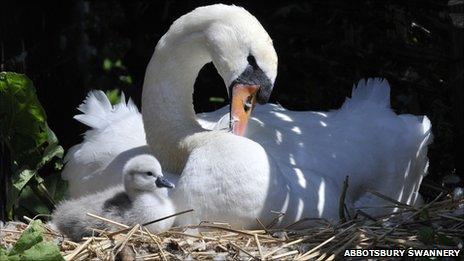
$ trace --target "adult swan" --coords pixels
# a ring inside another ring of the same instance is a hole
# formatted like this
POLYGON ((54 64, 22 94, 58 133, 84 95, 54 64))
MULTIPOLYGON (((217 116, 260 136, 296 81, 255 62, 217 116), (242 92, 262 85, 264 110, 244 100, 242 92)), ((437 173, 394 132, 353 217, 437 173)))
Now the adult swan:
MULTIPOLYGON (((427 166, 427 145, 430 141, 430 123, 427 118, 393 114, 389 104, 389 88, 387 82, 377 79, 361 82, 340 110, 327 113, 311 112, 292 112, 275 105, 257 106, 247 132, 248 118, 255 102, 266 103, 276 75, 277 59, 270 37, 256 19, 244 9, 234 6, 214 5, 196 9, 178 19, 161 39, 147 68, 144 85, 142 105, 143 124, 135 106, 122 102, 113 109, 101 93, 91 93, 80 109, 85 113, 77 118, 95 129, 86 134, 86 139, 67 154, 68 162, 62 176, 70 181, 71 191, 77 196, 85 190, 81 184, 86 181, 94 190, 102 188, 118 178, 117 166, 133 155, 146 150, 143 129, 144 125, 148 146, 167 171, 180 175, 173 175, 177 183, 171 195, 179 210, 195 208, 194 214, 179 216, 178 225, 197 223, 202 220, 222 220, 239 227, 255 227, 257 218, 268 223, 274 218, 270 211, 284 212, 279 225, 285 225, 306 217, 338 218, 338 201, 345 176, 351 176, 346 202, 349 209, 367 205, 380 207, 385 203, 367 191, 374 190, 408 204, 415 203, 419 186, 427 166), (194 112, 192 102, 193 85, 199 71, 205 63, 212 61, 228 88, 231 104, 230 108, 200 116, 209 120, 200 122, 212 130, 206 130, 199 123, 194 112), (229 125, 233 133, 221 130, 229 125), (238 135, 246 134, 247 138, 238 135)), ((383 212, 385 207, 370 211, 375 214, 383 212)))

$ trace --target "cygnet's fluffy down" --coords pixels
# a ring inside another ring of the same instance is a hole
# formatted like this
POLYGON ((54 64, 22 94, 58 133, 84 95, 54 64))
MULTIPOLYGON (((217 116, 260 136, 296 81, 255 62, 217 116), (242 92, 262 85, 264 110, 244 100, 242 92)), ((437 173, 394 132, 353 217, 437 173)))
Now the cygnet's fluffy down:
MULTIPOLYGON (((175 208, 169 197, 167 188, 172 188, 175 186, 163 177, 161 166, 157 160, 151 155, 143 154, 145 155, 139 155, 127 161, 123 170, 123 182, 124 186, 117 186, 98 193, 88 195, 72 200, 64 201, 59 204, 53 214, 52 219, 52 225, 64 234, 73 240, 78 241, 83 237, 91 235, 93 228, 104 230, 116 230, 118 228, 108 223, 89 216, 85 213, 91 213, 128 225, 143 224, 175 213, 175 208)), ((150 231, 155 233, 167 230, 173 225, 174 218, 170 218, 147 226, 150 231)))

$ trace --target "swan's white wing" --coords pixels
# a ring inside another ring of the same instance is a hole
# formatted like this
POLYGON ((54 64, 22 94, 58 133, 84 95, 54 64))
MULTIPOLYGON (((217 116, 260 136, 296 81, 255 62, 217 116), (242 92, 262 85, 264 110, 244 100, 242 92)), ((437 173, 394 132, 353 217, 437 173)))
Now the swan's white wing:
MULTIPOLYGON (((427 145, 432 142, 431 123, 426 116, 397 115, 390 108, 390 87, 384 79, 370 79, 366 81, 361 81, 353 91, 351 99, 347 100, 339 110, 329 112, 289 111, 277 105, 257 106, 246 136, 261 144, 282 169, 287 169, 286 173, 299 187, 307 186, 315 176, 330 179, 341 188, 345 176, 350 176, 350 194, 353 204, 358 207, 384 205, 388 203, 366 192, 368 190, 374 190, 408 204, 414 204, 418 195, 418 190, 423 177, 426 173, 428 164, 427 153, 427 145)), ((324 191, 327 198, 338 192, 324 191)))
MULTIPOLYGON (((146 144, 145 135, 141 115, 134 103, 130 99, 126 104, 124 94, 121 98, 121 102, 112 107, 106 95, 101 91, 91 91, 88 95, 85 101, 77 108, 84 114, 76 115, 74 118, 92 128, 85 133, 83 142, 71 148, 66 155, 65 160, 66 164, 61 177, 69 182, 69 193, 71 197, 75 197, 111 186, 114 182, 101 176, 102 172, 113 159, 122 152, 135 147, 141 146, 146 144)), ((119 178, 118 183, 122 180, 119 178)))

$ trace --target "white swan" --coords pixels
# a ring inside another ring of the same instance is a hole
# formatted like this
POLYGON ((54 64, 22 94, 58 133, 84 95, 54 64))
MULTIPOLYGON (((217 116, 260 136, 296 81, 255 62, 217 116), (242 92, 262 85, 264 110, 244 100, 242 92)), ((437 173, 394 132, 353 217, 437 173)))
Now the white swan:
MULTIPOLYGON (((124 186, 119 185, 97 193, 87 195, 76 199, 61 201, 53 213, 51 225, 67 236, 76 241, 80 240, 84 236, 90 236, 92 233, 92 229, 113 229, 117 228, 105 222, 86 215, 86 213, 92 213, 128 225, 143 224, 175 213, 175 208, 171 200, 168 196, 168 192, 166 188, 172 188, 175 186, 164 178, 160 164, 153 156, 146 154, 141 154, 128 159, 120 170, 118 171, 124 175, 118 177, 123 181, 124 186)), ((147 225, 147 228, 154 233, 162 232, 170 228, 174 222, 173 218, 147 225)))
MULTIPOLYGON (((351 176, 346 203, 350 209, 366 205, 373 206, 383 205, 382 200, 369 194, 367 190, 374 190, 408 204, 416 202, 418 189, 427 167, 427 144, 431 141, 430 124, 427 118, 404 115, 398 116, 389 108, 389 87, 387 82, 375 79, 360 83, 340 110, 331 112, 292 112, 275 105, 257 106, 245 139, 221 130, 209 131, 202 128, 195 117, 191 97, 194 80, 203 65, 212 60, 229 89, 233 106, 202 116, 207 120, 201 123, 209 128, 220 129, 229 124, 228 116, 220 117, 230 110, 233 131, 238 134, 244 133, 248 115, 257 93, 259 101, 264 102, 269 95, 276 73, 276 56, 270 39, 257 20, 242 8, 232 6, 216 5, 197 9, 177 20, 158 44, 145 76, 142 113, 149 147, 166 170, 181 174, 172 195, 179 209, 194 208, 196 214, 179 216, 177 224, 193 224, 203 220, 225 220, 236 226, 251 227, 256 226, 255 217, 267 223, 272 220, 271 210, 285 213, 279 224, 288 224, 305 217, 338 218, 338 200, 345 175, 351 176)), ((79 158, 78 154, 88 154, 83 149, 87 140, 86 134, 86 141, 67 155, 68 163, 62 175, 71 182, 70 188, 81 179, 98 179, 106 183, 106 176, 79 176, 76 166, 86 166, 86 161, 79 158)), ((93 159, 102 170, 121 151, 120 157, 145 152, 148 148, 140 145, 142 139, 131 150, 109 151, 104 157, 94 153, 93 159)), ((119 131, 113 123, 102 129, 98 129, 87 139, 98 145, 100 132, 104 133, 106 128, 133 136, 142 137, 140 117, 133 109, 132 117, 139 118, 138 126, 121 126, 125 131, 119 131)), ((385 212, 385 208, 370 210, 374 214, 385 212)), ((109 106, 108 112, 117 114, 117 107, 113 112, 109 106)), ((84 117, 92 115, 86 111, 84 117)), ((118 158, 111 165, 117 165, 118 158)))

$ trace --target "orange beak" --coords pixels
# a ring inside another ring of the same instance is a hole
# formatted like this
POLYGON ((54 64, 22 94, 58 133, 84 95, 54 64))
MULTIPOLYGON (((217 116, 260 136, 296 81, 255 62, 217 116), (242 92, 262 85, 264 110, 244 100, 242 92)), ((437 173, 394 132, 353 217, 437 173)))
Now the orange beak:
POLYGON ((230 119, 230 126, 232 133, 241 136, 245 135, 247 124, 252 111, 255 105, 256 101, 256 95, 259 89, 259 85, 253 85, 237 84, 232 87, 231 94, 230 119))

